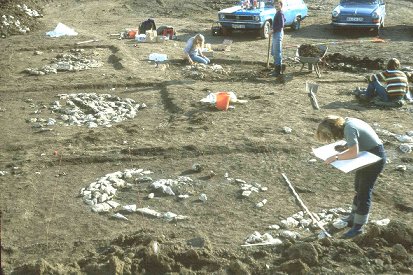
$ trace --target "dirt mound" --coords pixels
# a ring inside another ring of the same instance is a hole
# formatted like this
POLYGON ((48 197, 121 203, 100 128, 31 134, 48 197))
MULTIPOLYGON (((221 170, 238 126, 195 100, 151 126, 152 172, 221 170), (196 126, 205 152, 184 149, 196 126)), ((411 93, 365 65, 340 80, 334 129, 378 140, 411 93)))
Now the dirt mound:
POLYGON ((305 240, 289 242, 279 246, 270 246, 258 248, 251 250, 241 250, 236 253, 224 250, 216 250, 211 245, 207 237, 203 236, 188 240, 182 239, 172 234, 168 236, 161 235, 157 236, 152 232, 144 232, 140 231, 127 235, 122 235, 112 241, 106 246, 100 247, 91 255, 70 264, 51 264, 43 260, 21 266, 14 270, 13 274, 52 274, 61 273, 65 274, 80 272, 90 274, 157 274, 170 272, 203 274, 214 272, 226 272, 230 274, 273 274, 277 272, 286 272, 290 274, 306 273, 315 274, 322 272, 331 272, 345 266, 354 272, 380 273, 385 272, 411 272, 413 265, 412 251, 413 237, 413 230, 403 223, 397 222, 392 222, 387 226, 370 225, 366 233, 350 241, 337 239, 305 240), (275 263, 270 271, 265 264, 270 262, 275 263))
POLYGON ((324 53, 319 47, 309 44, 303 44, 298 48, 298 52, 301 57, 319 57, 323 55, 324 53))
POLYGON ((362 68, 372 70, 380 70, 385 69, 386 60, 382 58, 378 58, 372 59, 368 57, 361 57, 353 55, 351 56, 346 56, 340 53, 336 53, 332 54, 327 54, 324 60, 329 64, 331 68, 335 69, 336 68, 354 68, 354 67, 358 68, 362 68))

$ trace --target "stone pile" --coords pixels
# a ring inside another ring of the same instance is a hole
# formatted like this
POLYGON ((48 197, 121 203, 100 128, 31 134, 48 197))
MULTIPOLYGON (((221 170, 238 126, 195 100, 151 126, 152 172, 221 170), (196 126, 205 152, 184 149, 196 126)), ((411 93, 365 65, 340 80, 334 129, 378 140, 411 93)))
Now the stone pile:
POLYGON ((50 107, 45 105, 39 106, 33 103, 31 99, 26 100, 30 105, 31 108, 39 108, 31 113, 37 116, 25 120, 26 122, 31 123, 32 127, 43 131, 52 130, 46 127, 52 126, 56 124, 61 125, 85 125, 89 128, 94 128, 100 126, 110 127, 114 123, 120 122, 128 119, 132 119, 136 117, 138 110, 146 108, 146 103, 138 104, 132 99, 127 98, 123 99, 119 97, 108 94, 83 93, 77 94, 61 94, 57 96, 61 99, 53 102, 50 107), (52 118, 44 118, 40 117, 44 110, 50 109, 52 113, 61 114, 57 119, 52 118))
POLYGON ((32 17, 42 17, 44 16, 37 11, 33 9, 28 8, 28 6, 26 4, 20 5, 18 3, 17 8, 19 9, 29 16, 32 17))
POLYGON ((21 24, 20 20, 11 15, 3 15, 1 19, 1 25, 2 33, 20 33, 24 34, 30 31, 30 28, 21 24))
POLYGON ((0 32, 2 37, 6 37, 7 35, 14 34, 24 34, 30 31, 30 28, 22 22, 29 22, 31 18, 36 18, 44 16, 34 9, 30 9, 26 4, 21 5, 17 4, 19 5, 13 6, 15 10, 9 10, 15 15, 7 15, 3 14, 1 17, 0 32))
MULTIPOLYGON (((169 179, 160 179, 152 183, 150 186, 153 190, 161 193, 162 194, 173 196, 177 193, 177 190, 174 191, 172 188, 176 187, 178 188, 182 185, 192 185, 193 180, 189 177, 185 176, 179 176, 177 180, 169 179)), ((180 198, 184 198, 185 194, 180 194, 180 198)))
POLYGON ((210 65, 200 64, 196 63, 196 64, 187 66, 183 69, 185 74, 190 77, 196 79, 202 79, 206 77, 206 76, 210 74, 227 75, 229 74, 229 70, 225 70, 221 65, 214 64, 210 65))
MULTIPOLYGON (((284 240, 292 240, 301 239, 305 233, 306 234, 319 230, 318 238, 321 239, 326 237, 325 235, 316 224, 314 224, 310 218, 306 217, 306 215, 303 211, 299 211, 291 216, 281 220, 279 224, 275 224, 268 226, 268 229, 272 231, 262 234, 256 231, 246 238, 244 246, 251 246, 252 244, 275 245, 282 244, 284 240)), ((351 210, 350 205, 347 209, 341 208, 324 209, 317 213, 312 213, 319 222, 317 223, 330 231, 335 231, 347 227, 347 222, 343 221, 342 217, 350 214, 351 210)), ((388 218, 380 220, 372 220, 371 222, 380 226, 386 226, 390 221, 388 218)))
POLYGON ((100 126, 110 127, 113 123, 117 123, 128 119, 132 119, 136 117, 138 110, 146 108, 146 104, 138 104, 131 98, 121 99, 120 97, 108 94, 86 93, 81 93, 77 94, 59 94, 60 101, 55 101, 50 108, 54 113, 60 113, 59 119, 61 119, 65 125, 85 125, 89 128, 94 128, 100 126), (62 106, 61 100, 64 102, 62 106))
POLYGON ((88 70, 94 68, 102 67, 103 63, 102 62, 89 58, 83 56, 84 52, 84 49, 73 49, 68 53, 63 53, 58 55, 52 60, 52 64, 44 66, 40 68, 27 68, 23 71, 30 75, 39 75, 56 74, 60 71, 68 71, 72 72, 88 70))
MULTIPOLYGON (((311 219, 305 215, 303 211, 299 211, 291 216, 281 220, 278 224, 273 224, 268 227, 271 231, 271 233, 268 232, 262 235, 256 231, 246 239, 245 244, 261 243, 276 244, 281 244, 283 239, 291 240, 300 239, 304 233, 310 232, 314 230, 319 230, 319 227, 313 223, 311 219)), ((313 213, 313 215, 319 219, 319 224, 325 227, 332 227, 340 229, 346 226, 347 224, 343 224, 340 218, 342 216, 350 213, 351 208, 346 209, 340 208, 332 208, 334 209, 324 210, 318 213, 313 213)))

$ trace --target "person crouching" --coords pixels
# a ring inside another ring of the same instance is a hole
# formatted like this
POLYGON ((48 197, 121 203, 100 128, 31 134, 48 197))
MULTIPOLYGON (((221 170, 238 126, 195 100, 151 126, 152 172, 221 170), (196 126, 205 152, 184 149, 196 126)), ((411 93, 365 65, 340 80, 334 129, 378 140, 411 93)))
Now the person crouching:
POLYGON ((203 35, 201 34, 196 34, 196 35, 188 39, 188 40, 184 49, 184 52, 190 64, 193 65, 195 62, 205 64, 209 64, 210 60, 205 56, 204 56, 202 52, 204 47, 205 39, 203 35))

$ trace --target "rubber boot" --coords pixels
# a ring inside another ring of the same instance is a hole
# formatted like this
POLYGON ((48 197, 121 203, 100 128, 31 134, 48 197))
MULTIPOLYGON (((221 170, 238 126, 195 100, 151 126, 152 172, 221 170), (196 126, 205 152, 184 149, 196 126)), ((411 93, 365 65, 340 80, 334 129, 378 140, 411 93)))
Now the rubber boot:
POLYGON ((270 74, 273 76, 278 77, 280 74, 281 66, 279 65, 273 65, 275 66, 274 71, 270 74))
MULTIPOLYGON (((347 222, 347 226, 346 227, 352 228, 354 223, 354 220, 356 213, 355 214, 357 207, 355 204, 352 204, 351 209, 351 211, 349 215, 341 218, 342 221, 347 222)), ((362 222, 359 223, 363 223, 363 220, 362 222)))
POLYGON ((279 67, 279 75, 283 75, 283 73, 285 69, 285 64, 284 66, 284 70, 283 68, 283 64, 280 64, 279 67))
POLYGON ((349 239, 361 234, 363 231, 362 229, 363 225, 361 224, 354 224, 352 228, 343 235, 344 240, 345 239, 349 239))
POLYGON ((351 214, 345 217, 341 218, 342 221, 347 222, 347 227, 348 227, 352 228, 354 223, 354 213, 352 212, 353 213, 349 213, 351 214))

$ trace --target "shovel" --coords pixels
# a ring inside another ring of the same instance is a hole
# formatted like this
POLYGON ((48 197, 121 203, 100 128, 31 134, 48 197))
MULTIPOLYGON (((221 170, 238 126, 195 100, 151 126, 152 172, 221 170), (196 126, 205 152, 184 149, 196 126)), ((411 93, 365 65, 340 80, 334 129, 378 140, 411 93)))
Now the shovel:
POLYGON ((267 56, 267 60, 266 67, 268 69, 270 69, 269 64, 270 56, 271 44, 271 40, 272 32, 269 33, 268 42, 267 56))
POLYGON ((318 84, 306 82, 306 90, 308 93, 309 98, 310 96, 310 101, 312 105, 313 109, 317 110, 321 109, 320 108, 315 94, 317 93, 319 85, 318 84))

